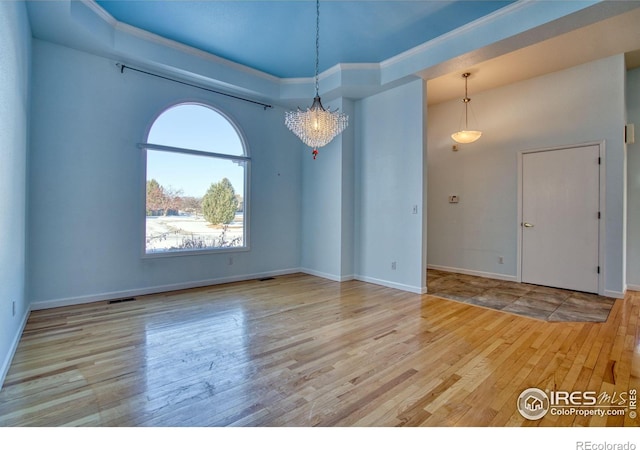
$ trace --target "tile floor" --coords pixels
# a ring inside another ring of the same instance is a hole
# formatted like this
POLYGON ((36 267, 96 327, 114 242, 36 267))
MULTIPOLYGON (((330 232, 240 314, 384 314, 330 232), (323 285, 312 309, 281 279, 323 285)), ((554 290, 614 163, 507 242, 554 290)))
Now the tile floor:
POLYGON ((514 282, 505 281, 428 269, 427 274, 427 285, 429 294, 440 297, 512 313, 551 322, 605 322, 616 299, 591 294, 514 282))

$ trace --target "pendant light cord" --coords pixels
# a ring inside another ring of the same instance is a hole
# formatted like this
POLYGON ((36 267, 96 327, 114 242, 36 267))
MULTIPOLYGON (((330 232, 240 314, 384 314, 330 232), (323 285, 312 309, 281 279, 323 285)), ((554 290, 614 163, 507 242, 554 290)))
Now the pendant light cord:
POLYGON ((470 73, 466 73, 463 75, 465 79, 465 99, 464 97, 463 101, 465 104, 465 130, 468 129, 468 105, 471 100, 468 96, 468 84, 467 84, 470 73))
POLYGON ((464 98, 465 106, 465 129, 468 129, 468 104, 470 100, 468 97, 468 89, 467 87, 468 77, 465 77, 465 100, 464 98))

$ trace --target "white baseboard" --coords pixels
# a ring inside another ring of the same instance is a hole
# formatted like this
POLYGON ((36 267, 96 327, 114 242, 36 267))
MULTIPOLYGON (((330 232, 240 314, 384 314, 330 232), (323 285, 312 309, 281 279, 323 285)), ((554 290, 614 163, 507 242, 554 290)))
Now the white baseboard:
POLYGON ((628 290, 636 291, 640 291, 640 285, 630 284, 628 284, 627 287, 628 290))
POLYGON ((16 351, 26 325, 31 309, 28 307, 23 317, 21 325, 18 328, 14 337, 9 350, 5 358, 0 367, 0 391, 4 383, 5 379, 16 351))
POLYGON ((387 287, 405 291, 418 294, 427 294, 427 287, 420 287, 398 283, 380 279, 358 275, 355 275, 354 279, 360 281, 379 285, 387 287))
MULTIPOLYGON (((623 299, 625 296, 625 292, 606 290, 604 290, 603 296, 613 298, 619 299, 623 299)), ((626 288, 630 289, 628 286, 626 288)))
POLYGON ((88 295, 35 302, 31 305, 31 310, 39 310, 90 303, 107 300, 111 300, 165 292, 209 286, 256 279, 275 276, 292 274, 301 272, 299 268, 288 269, 228 277, 203 280, 190 282, 171 284, 128 290, 108 292, 88 295))
POLYGON ((435 265, 428 265, 427 268, 430 269, 463 274, 482 277, 485 278, 495 279, 503 281, 509 281, 518 282, 517 276, 513 276, 502 274, 479 271, 466 269, 443 266, 435 265))
POLYGON ((333 281, 340 282, 355 280, 380 285, 387 287, 419 294, 424 294, 427 292, 426 287, 422 288, 375 278, 358 275, 339 276, 301 267, 300 272, 313 276, 315 276, 333 281))
POLYGON ((331 280, 332 281, 341 282, 353 280, 355 279, 354 275, 350 275, 342 276, 326 273, 306 268, 300 268, 299 271, 300 272, 310 275, 331 280))

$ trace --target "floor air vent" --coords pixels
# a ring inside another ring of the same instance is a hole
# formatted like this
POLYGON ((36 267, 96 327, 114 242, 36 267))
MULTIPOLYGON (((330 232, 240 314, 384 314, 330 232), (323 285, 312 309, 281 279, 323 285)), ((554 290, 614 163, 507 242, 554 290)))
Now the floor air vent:
POLYGON ((122 299, 112 300, 108 301, 108 304, 115 304, 119 303, 135 301, 135 298, 126 298, 122 299))

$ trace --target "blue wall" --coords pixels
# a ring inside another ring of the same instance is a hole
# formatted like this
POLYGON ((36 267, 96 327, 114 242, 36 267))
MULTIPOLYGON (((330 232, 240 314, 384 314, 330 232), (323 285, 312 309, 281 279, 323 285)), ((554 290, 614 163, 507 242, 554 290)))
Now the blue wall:
POLYGON ((32 114, 32 136, 29 184, 29 224, 30 246, 28 255, 29 293, 33 309, 254 277, 293 271, 298 268, 300 255, 301 157, 297 139, 283 125, 284 110, 277 107, 265 111, 261 107, 130 71, 121 74, 114 61, 39 40, 33 40, 33 95, 38 103, 32 114), (157 258, 140 258, 143 243, 144 167, 142 153, 135 144, 144 141, 146 132, 155 115, 170 105, 185 100, 208 102, 234 119, 246 138, 252 161, 250 185, 250 251, 233 253, 233 265, 229 265, 229 253, 157 258))
POLYGON ((324 105, 332 110, 338 108, 349 116, 350 124, 344 132, 334 138, 331 143, 320 149, 317 159, 313 160, 310 148, 300 144, 303 155, 302 247, 301 267, 304 272, 339 281, 352 279, 354 275, 353 269, 354 191, 354 116, 353 101, 341 99, 324 105))
MULTIPOLYGON (((303 177, 302 191, 303 195, 302 208, 302 239, 301 266, 305 272, 337 281, 341 279, 341 243, 342 215, 341 211, 342 187, 342 172, 343 168, 342 159, 343 147, 341 134, 324 147, 320 148, 317 159, 313 160, 310 148, 301 143, 299 145, 303 158, 302 165, 303 177)), ((324 106, 336 109, 335 104, 324 106)))
POLYGON ((358 102, 340 98, 326 106, 339 107, 350 115, 352 125, 323 150, 314 162, 309 151, 283 126, 283 108, 269 110, 130 71, 121 74, 114 61, 40 40, 33 40, 33 95, 39 102, 32 115, 32 141, 30 162, 28 284, 32 308, 43 308, 297 271, 301 270, 339 280, 356 278, 420 292, 424 286, 423 156, 424 84, 420 79, 358 102), (146 130, 158 112, 179 101, 207 101, 234 119, 245 135, 252 158, 251 180, 250 251, 234 253, 234 265, 228 265, 229 254, 142 258, 144 191, 144 160, 136 144, 145 140, 146 130), (390 270, 391 261, 396 261, 397 270, 390 270))
POLYGON ((29 91, 31 42, 31 33, 24 3, 15 2, 0 2, 0 219, 0 387, 8 369, 29 310, 25 292, 26 199, 26 172, 28 137, 29 91))
POLYGON ((426 131, 425 84, 420 78, 407 84, 361 100, 356 104, 356 147, 355 162, 356 172, 355 233, 356 239, 355 266, 358 279, 415 292, 426 292, 426 219, 425 208, 426 181, 424 135, 426 131))

